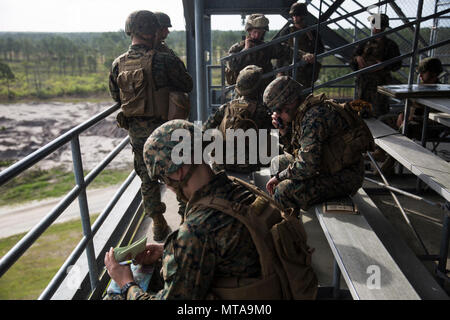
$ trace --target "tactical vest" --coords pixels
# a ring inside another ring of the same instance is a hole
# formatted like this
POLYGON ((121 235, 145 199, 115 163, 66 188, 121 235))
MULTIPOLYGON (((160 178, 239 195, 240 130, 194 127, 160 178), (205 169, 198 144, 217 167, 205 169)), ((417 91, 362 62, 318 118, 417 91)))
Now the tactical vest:
POLYGON ((141 116, 161 118, 163 120, 168 120, 169 96, 169 88, 167 87, 156 90, 152 72, 152 66, 153 58, 156 52, 155 50, 150 50, 140 57, 130 57, 127 52, 119 58, 117 83, 120 90, 120 96, 122 112, 127 117, 141 116))
POLYGON ((245 100, 239 99, 233 99, 230 103, 225 109, 224 118, 219 126, 219 130, 221 131, 224 138, 226 137, 226 129, 235 129, 233 130, 241 129, 245 130, 252 128, 258 131, 258 126, 252 119, 257 107, 256 102, 250 102, 245 100))
POLYGON ((372 40, 367 43, 364 48, 362 55, 368 66, 374 65, 375 64, 379 62, 377 61, 383 61, 384 57, 384 43, 386 42, 382 41, 372 40))
POLYGON ((260 189, 237 178, 229 177, 232 181, 241 185, 255 194, 256 198, 250 205, 246 205, 211 196, 203 198, 192 204, 193 206, 212 208, 232 216, 244 224, 248 230, 258 252, 261 268, 261 278, 239 278, 235 277, 223 278, 216 277, 213 281, 211 291, 214 296, 220 299, 234 300, 291 299, 316 299, 318 279, 311 266, 312 249, 307 245, 307 237, 302 221, 293 214, 293 210, 284 213, 274 201, 260 189))
MULTIPOLYGON (((309 95, 300 108, 295 120, 295 124, 299 126, 306 112, 311 108, 324 104, 331 109, 339 113, 342 118, 344 119, 348 126, 348 130, 342 130, 328 139, 323 145, 322 152, 321 173, 331 175, 336 173, 357 163, 361 160, 362 154, 367 151, 374 151, 375 145, 372 134, 362 118, 358 114, 350 105, 349 103, 339 104, 330 99, 326 99, 325 93, 317 96, 309 95)), ((294 127, 291 143, 295 146, 301 137, 301 128, 294 127)), ((294 157, 298 159, 298 154, 300 146, 294 149, 294 157)))

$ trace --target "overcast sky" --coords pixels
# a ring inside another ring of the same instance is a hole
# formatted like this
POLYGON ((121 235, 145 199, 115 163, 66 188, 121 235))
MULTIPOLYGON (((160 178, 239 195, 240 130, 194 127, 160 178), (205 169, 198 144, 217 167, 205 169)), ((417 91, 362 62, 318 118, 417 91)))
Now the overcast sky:
MULTIPOLYGON (((173 28, 170 30, 185 30, 182 0, 130 0, 126 1, 110 0, 0 0, 0 32, 10 31, 27 32, 98 32, 117 31, 124 28, 126 18, 132 11, 142 9, 165 12, 170 16, 173 28)), ((240 15, 235 16, 212 16, 212 30, 242 30, 240 15)), ((283 26, 286 20, 279 16, 269 16, 271 29, 278 29, 283 26)))

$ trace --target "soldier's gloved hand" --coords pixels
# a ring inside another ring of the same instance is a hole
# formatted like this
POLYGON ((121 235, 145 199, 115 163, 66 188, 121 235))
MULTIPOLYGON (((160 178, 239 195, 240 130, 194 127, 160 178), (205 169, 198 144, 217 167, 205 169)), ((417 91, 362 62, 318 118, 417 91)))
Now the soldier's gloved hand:
POLYGON ((114 256, 114 251, 112 247, 111 247, 110 251, 105 254, 104 263, 111 278, 121 287, 130 282, 134 281, 132 273, 129 265, 120 265, 116 260, 114 256))
POLYGON ((254 47, 255 43, 254 45, 254 41, 251 37, 247 37, 245 40, 245 44, 244 49, 249 49, 253 47, 254 47))
POLYGON ((303 57, 303 60, 308 63, 313 64, 315 62, 315 58, 314 54, 310 53, 306 53, 303 57))
POLYGON ((266 188, 270 195, 273 195, 275 187, 279 184, 279 183, 278 179, 275 176, 271 178, 266 185, 266 188))
POLYGON ((153 264, 159 259, 162 257, 163 251, 164 246, 161 244, 147 244, 145 250, 142 252, 136 255, 135 259, 138 264, 145 265, 149 265, 153 264))

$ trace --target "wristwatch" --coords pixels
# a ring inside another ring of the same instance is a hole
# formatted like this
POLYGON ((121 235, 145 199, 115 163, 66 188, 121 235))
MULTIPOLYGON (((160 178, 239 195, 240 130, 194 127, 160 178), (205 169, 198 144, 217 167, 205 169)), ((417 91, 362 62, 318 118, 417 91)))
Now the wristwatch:
POLYGON ((278 181, 280 181, 280 180, 279 176, 280 172, 277 172, 275 176, 278 181))
POLYGON ((124 285, 121 289, 121 295, 123 295, 126 299, 127 293, 128 291, 131 286, 137 285, 138 284, 133 281, 131 282, 129 282, 124 285))

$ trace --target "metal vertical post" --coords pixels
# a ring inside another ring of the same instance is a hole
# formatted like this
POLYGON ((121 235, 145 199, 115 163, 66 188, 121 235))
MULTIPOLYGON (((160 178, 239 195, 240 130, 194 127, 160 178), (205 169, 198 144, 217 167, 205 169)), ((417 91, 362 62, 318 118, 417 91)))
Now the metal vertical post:
MULTIPOLYGON (((293 37, 294 50, 293 51, 293 60, 292 62, 294 66, 296 66, 295 65, 297 61, 298 52, 298 48, 299 44, 298 43, 298 39, 296 35, 295 37, 293 37)), ((297 67, 295 67, 292 70, 292 77, 295 81, 297 78, 297 67)))
POLYGON ((205 78, 204 43, 203 39, 204 5, 204 0, 195 0, 195 41, 196 63, 196 82, 197 104, 197 120, 201 121, 205 120, 205 78))
POLYGON ((314 53, 314 61, 312 73, 311 86, 311 93, 314 93, 314 77, 317 66, 317 53, 319 36, 320 32, 320 28, 322 12, 322 6, 323 0, 320 0, 319 13, 319 15, 317 23, 315 44, 314 53))
POLYGON ((334 260, 333 271, 333 281, 332 285, 333 289, 333 297, 334 299, 338 299, 340 296, 340 285, 341 271, 338 264, 336 260, 334 260))
MULTIPOLYGON (((437 269, 441 276, 445 276, 446 274, 446 269, 448 254, 450 235, 449 229, 450 223, 450 219, 449 214, 448 212, 444 212, 443 225, 443 231, 441 240, 439 261, 437 269)), ((447 202, 446 204, 447 208, 450 207, 450 204, 447 202)))
POLYGON ((80 149, 79 138, 77 134, 71 141, 73 165, 74 165, 74 172, 76 183, 80 187, 81 191, 78 197, 82 226, 84 236, 89 240, 86 247, 86 254, 88 262, 91 290, 95 289, 98 283, 98 272, 96 262, 92 236, 92 231, 90 223, 89 211, 87 201, 86 190, 80 149))
MULTIPOLYGON (((358 33, 357 26, 357 22, 358 22, 357 18, 355 18, 354 29, 353 42, 356 42, 358 38, 357 31, 358 33)), ((355 100, 358 98, 357 95, 358 79, 357 78, 359 77, 355 77, 354 80, 354 94, 353 96, 355 100)))
MULTIPOLYGON (((417 13, 416 18, 417 20, 415 29, 413 47, 412 51, 413 53, 410 60, 410 68, 409 72, 408 85, 411 87, 413 83, 415 71, 416 57, 416 53, 418 45, 418 41, 420 34, 420 20, 422 16, 423 0, 419 0, 417 9, 417 13)), ((410 112, 410 99, 407 99, 405 104, 404 115, 402 134, 405 135, 407 134, 407 124, 410 112)))

